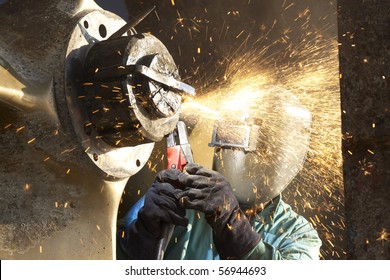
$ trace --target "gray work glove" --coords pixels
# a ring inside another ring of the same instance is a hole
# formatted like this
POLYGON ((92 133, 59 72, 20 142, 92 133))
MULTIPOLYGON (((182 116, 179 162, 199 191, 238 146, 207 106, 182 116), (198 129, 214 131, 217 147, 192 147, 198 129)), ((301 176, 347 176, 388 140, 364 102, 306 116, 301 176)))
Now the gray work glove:
POLYGON ((228 181, 219 173, 195 164, 188 164, 186 167, 186 173, 182 173, 178 178, 183 187, 185 187, 184 191, 178 193, 180 203, 184 208, 196 210, 203 212, 207 221, 213 230, 213 240, 221 259, 239 259, 251 251, 257 245, 261 238, 259 234, 253 230, 249 221, 241 209, 228 181))
POLYGON ((145 196, 144 206, 139 210, 137 220, 125 227, 125 238, 119 238, 122 249, 130 259, 156 259, 158 248, 158 243, 162 235, 164 227, 171 225, 187 226, 189 221, 185 217, 185 209, 181 207, 177 198, 176 194, 181 191, 174 186, 177 181, 171 181, 170 178, 176 178, 181 171, 169 169, 157 174, 154 182, 147 192, 145 196))

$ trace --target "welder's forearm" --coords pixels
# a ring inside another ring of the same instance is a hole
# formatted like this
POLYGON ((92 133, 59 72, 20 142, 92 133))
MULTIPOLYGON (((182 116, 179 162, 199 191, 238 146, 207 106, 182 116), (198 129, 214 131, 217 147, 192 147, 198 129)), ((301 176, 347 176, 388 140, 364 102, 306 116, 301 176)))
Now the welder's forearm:
POLYGON ((284 249, 277 248, 267 243, 262 240, 247 254, 242 257, 242 259, 249 260, 282 260, 286 259, 291 260, 314 260, 319 259, 319 250, 321 243, 319 239, 311 238, 308 237, 307 239, 301 239, 301 240, 283 244, 283 245, 280 247, 284 249))
POLYGON ((151 234, 145 229, 142 223, 136 220, 123 230, 118 237, 118 241, 120 245, 121 250, 126 254, 128 259, 137 260, 151 260, 156 259, 157 253, 158 244, 158 240, 151 234))
POLYGON ((274 260, 283 259, 279 251, 277 250, 272 246, 260 240, 254 248, 248 253, 244 255, 241 259, 244 260, 274 260))

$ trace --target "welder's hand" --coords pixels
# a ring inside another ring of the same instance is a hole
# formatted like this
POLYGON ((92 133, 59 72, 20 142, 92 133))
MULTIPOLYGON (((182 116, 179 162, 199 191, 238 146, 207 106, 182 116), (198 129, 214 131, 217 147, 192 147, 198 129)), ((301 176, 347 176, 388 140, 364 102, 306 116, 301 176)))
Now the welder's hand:
POLYGON ((171 225, 182 226, 188 226, 188 221, 185 217, 185 209, 180 205, 176 195, 180 190, 175 188, 171 183, 176 183, 169 178, 176 178, 178 170, 164 170, 156 175, 155 181, 146 193, 145 197, 144 206, 138 211, 138 219, 129 226, 127 230, 126 239, 122 246, 130 259, 156 259, 158 242, 162 236, 164 227, 171 225))
POLYGON ((184 191, 179 193, 180 200, 180 204, 185 208, 197 210, 205 213, 205 217, 207 221, 213 229, 213 237, 216 248, 220 255, 221 259, 239 259, 252 250, 260 240, 260 236, 257 232, 253 231, 248 219, 242 211, 228 181, 219 173, 195 164, 188 164, 185 171, 189 174, 180 175, 180 183, 185 187, 184 191))

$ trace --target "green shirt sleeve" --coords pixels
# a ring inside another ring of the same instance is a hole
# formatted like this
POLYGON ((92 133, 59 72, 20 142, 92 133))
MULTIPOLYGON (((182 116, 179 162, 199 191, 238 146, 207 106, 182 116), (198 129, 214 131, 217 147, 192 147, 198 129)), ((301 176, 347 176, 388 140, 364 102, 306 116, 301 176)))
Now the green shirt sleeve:
POLYGON ((268 260, 289 259, 293 260, 304 259, 319 259, 319 250, 321 245, 321 241, 316 230, 313 227, 305 218, 295 213, 290 206, 280 200, 277 204, 275 211, 271 211, 263 213, 255 224, 255 228, 262 238, 260 242, 248 253, 241 259, 258 260, 268 260))

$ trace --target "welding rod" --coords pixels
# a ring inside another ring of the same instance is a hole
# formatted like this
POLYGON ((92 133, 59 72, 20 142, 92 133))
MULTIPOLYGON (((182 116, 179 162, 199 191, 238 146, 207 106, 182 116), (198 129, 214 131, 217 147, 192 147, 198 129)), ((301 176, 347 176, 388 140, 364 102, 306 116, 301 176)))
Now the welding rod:
POLYGON ((156 7, 157 6, 152 6, 152 7, 142 12, 127 23, 117 31, 110 36, 109 39, 113 39, 121 37, 122 35, 139 24, 142 20, 152 12, 156 7))

